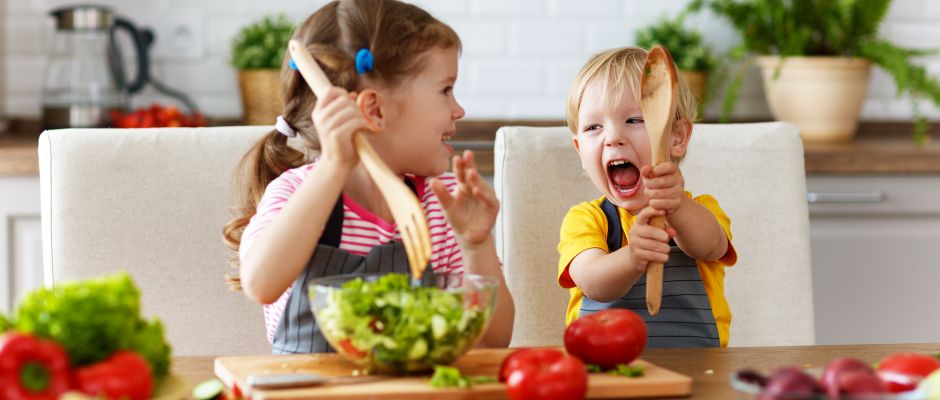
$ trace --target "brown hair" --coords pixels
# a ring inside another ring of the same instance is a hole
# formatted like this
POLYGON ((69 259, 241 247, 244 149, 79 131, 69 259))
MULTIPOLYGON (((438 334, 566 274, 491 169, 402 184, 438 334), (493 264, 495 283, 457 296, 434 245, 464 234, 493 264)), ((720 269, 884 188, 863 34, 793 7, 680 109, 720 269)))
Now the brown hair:
MULTIPOLYGON (((570 89, 567 100, 566 118, 569 129, 576 135, 578 130, 578 115, 584 92, 589 84, 596 79, 600 79, 607 86, 606 100, 609 105, 615 103, 624 92, 624 88, 629 88, 638 102, 640 98, 641 80, 645 60, 648 53, 646 49, 635 47, 622 47, 608 50, 595 55, 582 67, 570 89)), ((686 118, 690 121, 695 121, 697 117, 697 110, 694 97, 688 85, 680 76, 678 83, 677 115, 681 119, 686 118)))
MULTIPOLYGON (((397 87, 407 78, 421 72, 422 53, 434 47, 460 49, 460 41, 454 30, 419 7, 394 0, 338 0, 325 5, 305 20, 295 31, 292 38, 303 42, 334 85, 352 91, 360 89, 363 83, 355 68, 355 56, 360 49, 367 48, 373 53, 374 69, 364 74, 372 81, 389 88, 397 87)), ((305 153, 288 145, 286 137, 273 130, 256 143, 242 159, 236 172, 235 187, 239 190, 234 210, 235 218, 226 224, 223 230, 224 242, 234 250, 238 250, 244 229, 253 215, 267 185, 285 171, 302 165, 309 160, 305 153)), ((304 147, 317 152, 320 147, 311 114, 317 99, 299 73, 289 67, 290 54, 285 54, 281 69, 282 92, 284 97, 283 117, 293 127, 304 147)), ((229 281, 238 288, 238 277, 229 277, 229 281)), ((237 268, 238 260, 237 255, 232 264, 237 268)))

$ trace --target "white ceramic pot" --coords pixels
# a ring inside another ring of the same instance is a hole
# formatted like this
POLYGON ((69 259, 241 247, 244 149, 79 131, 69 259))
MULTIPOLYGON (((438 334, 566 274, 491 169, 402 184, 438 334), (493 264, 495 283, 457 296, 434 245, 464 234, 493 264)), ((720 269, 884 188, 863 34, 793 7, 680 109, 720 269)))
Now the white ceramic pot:
POLYGON ((767 101, 775 119, 792 122, 799 126, 805 143, 838 143, 851 141, 856 131, 860 111, 866 97, 872 63, 867 59, 843 57, 786 57, 782 59, 777 56, 760 56, 755 59, 762 69, 764 85, 767 101))

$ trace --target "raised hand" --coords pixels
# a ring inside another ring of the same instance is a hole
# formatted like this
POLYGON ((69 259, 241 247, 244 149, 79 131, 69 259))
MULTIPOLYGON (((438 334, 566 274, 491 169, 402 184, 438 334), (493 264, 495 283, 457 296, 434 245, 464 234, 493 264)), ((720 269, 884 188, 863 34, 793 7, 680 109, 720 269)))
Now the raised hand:
POLYGON ((431 187, 440 200, 441 204, 448 219, 463 245, 472 248, 485 242, 489 239, 499 210, 499 202, 493 189, 482 178, 476 168, 473 155, 470 150, 466 150, 462 155, 455 155, 453 159, 457 185, 452 194, 441 181, 436 179, 431 182, 431 187))
POLYGON ((648 165, 642 167, 641 174, 644 179, 645 192, 649 200, 649 207, 657 210, 661 210, 665 211, 667 215, 674 213, 679 207, 685 194, 684 179, 678 166, 671 162, 665 162, 654 167, 648 165))
POLYGON ((356 132, 368 129, 366 122, 356 103, 356 93, 352 93, 338 87, 329 87, 324 97, 318 100, 311 115, 320 143, 320 162, 335 162, 349 169, 358 163, 358 156, 353 143, 353 136, 356 132))

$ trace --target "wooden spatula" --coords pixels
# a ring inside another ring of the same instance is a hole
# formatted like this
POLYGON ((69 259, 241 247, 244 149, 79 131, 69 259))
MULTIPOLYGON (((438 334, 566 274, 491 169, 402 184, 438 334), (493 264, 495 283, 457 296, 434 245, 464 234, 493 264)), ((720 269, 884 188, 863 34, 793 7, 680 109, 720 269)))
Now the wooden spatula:
MULTIPOLYGON (((669 160, 669 148, 670 138, 676 114, 676 103, 678 88, 678 77, 672 57, 665 47, 656 44, 649 52, 646 59, 641 84, 641 97, 640 102, 651 145, 653 167, 669 160)), ((650 263, 647 268, 646 277, 646 291, 648 312, 652 315, 656 315, 660 309, 662 294, 663 263, 650 263)), ((665 228, 665 217, 657 216, 651 220, 651 224, 660 228, 665 228)))
MULTIPOLYGON (((377 154, 362 133, 356 133, 353 138, 360 159, 380 191, 391 211, 400 231, 414 281, 419 281, 423 275, 431 255, 431 247, 429 235, 429 229, 425 215, 416 196, 397 175, 393 173, 377 154)), ((288 50, 298 70, 318 98, 323 98, 331 83, 316 61, 302 44, 295 40, 290 40, 288 50)))

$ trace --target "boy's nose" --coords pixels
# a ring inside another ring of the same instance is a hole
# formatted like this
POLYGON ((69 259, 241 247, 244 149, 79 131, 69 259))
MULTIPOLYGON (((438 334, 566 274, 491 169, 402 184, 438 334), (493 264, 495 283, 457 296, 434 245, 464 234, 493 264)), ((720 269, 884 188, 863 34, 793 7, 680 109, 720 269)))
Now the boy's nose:
POLYGON ((463 118, 465 115, 465 111, 463 107, 458 103, 455 102, 455 109, 453 110, 452 117, 454 120, 458 120, 463 118))
POLYGON ((616 146, 622 146, 626 144, 626 141, 624 137, 619 131, 615 129, 607 130, 604 141, 605 146, 611 147, 616 146))

